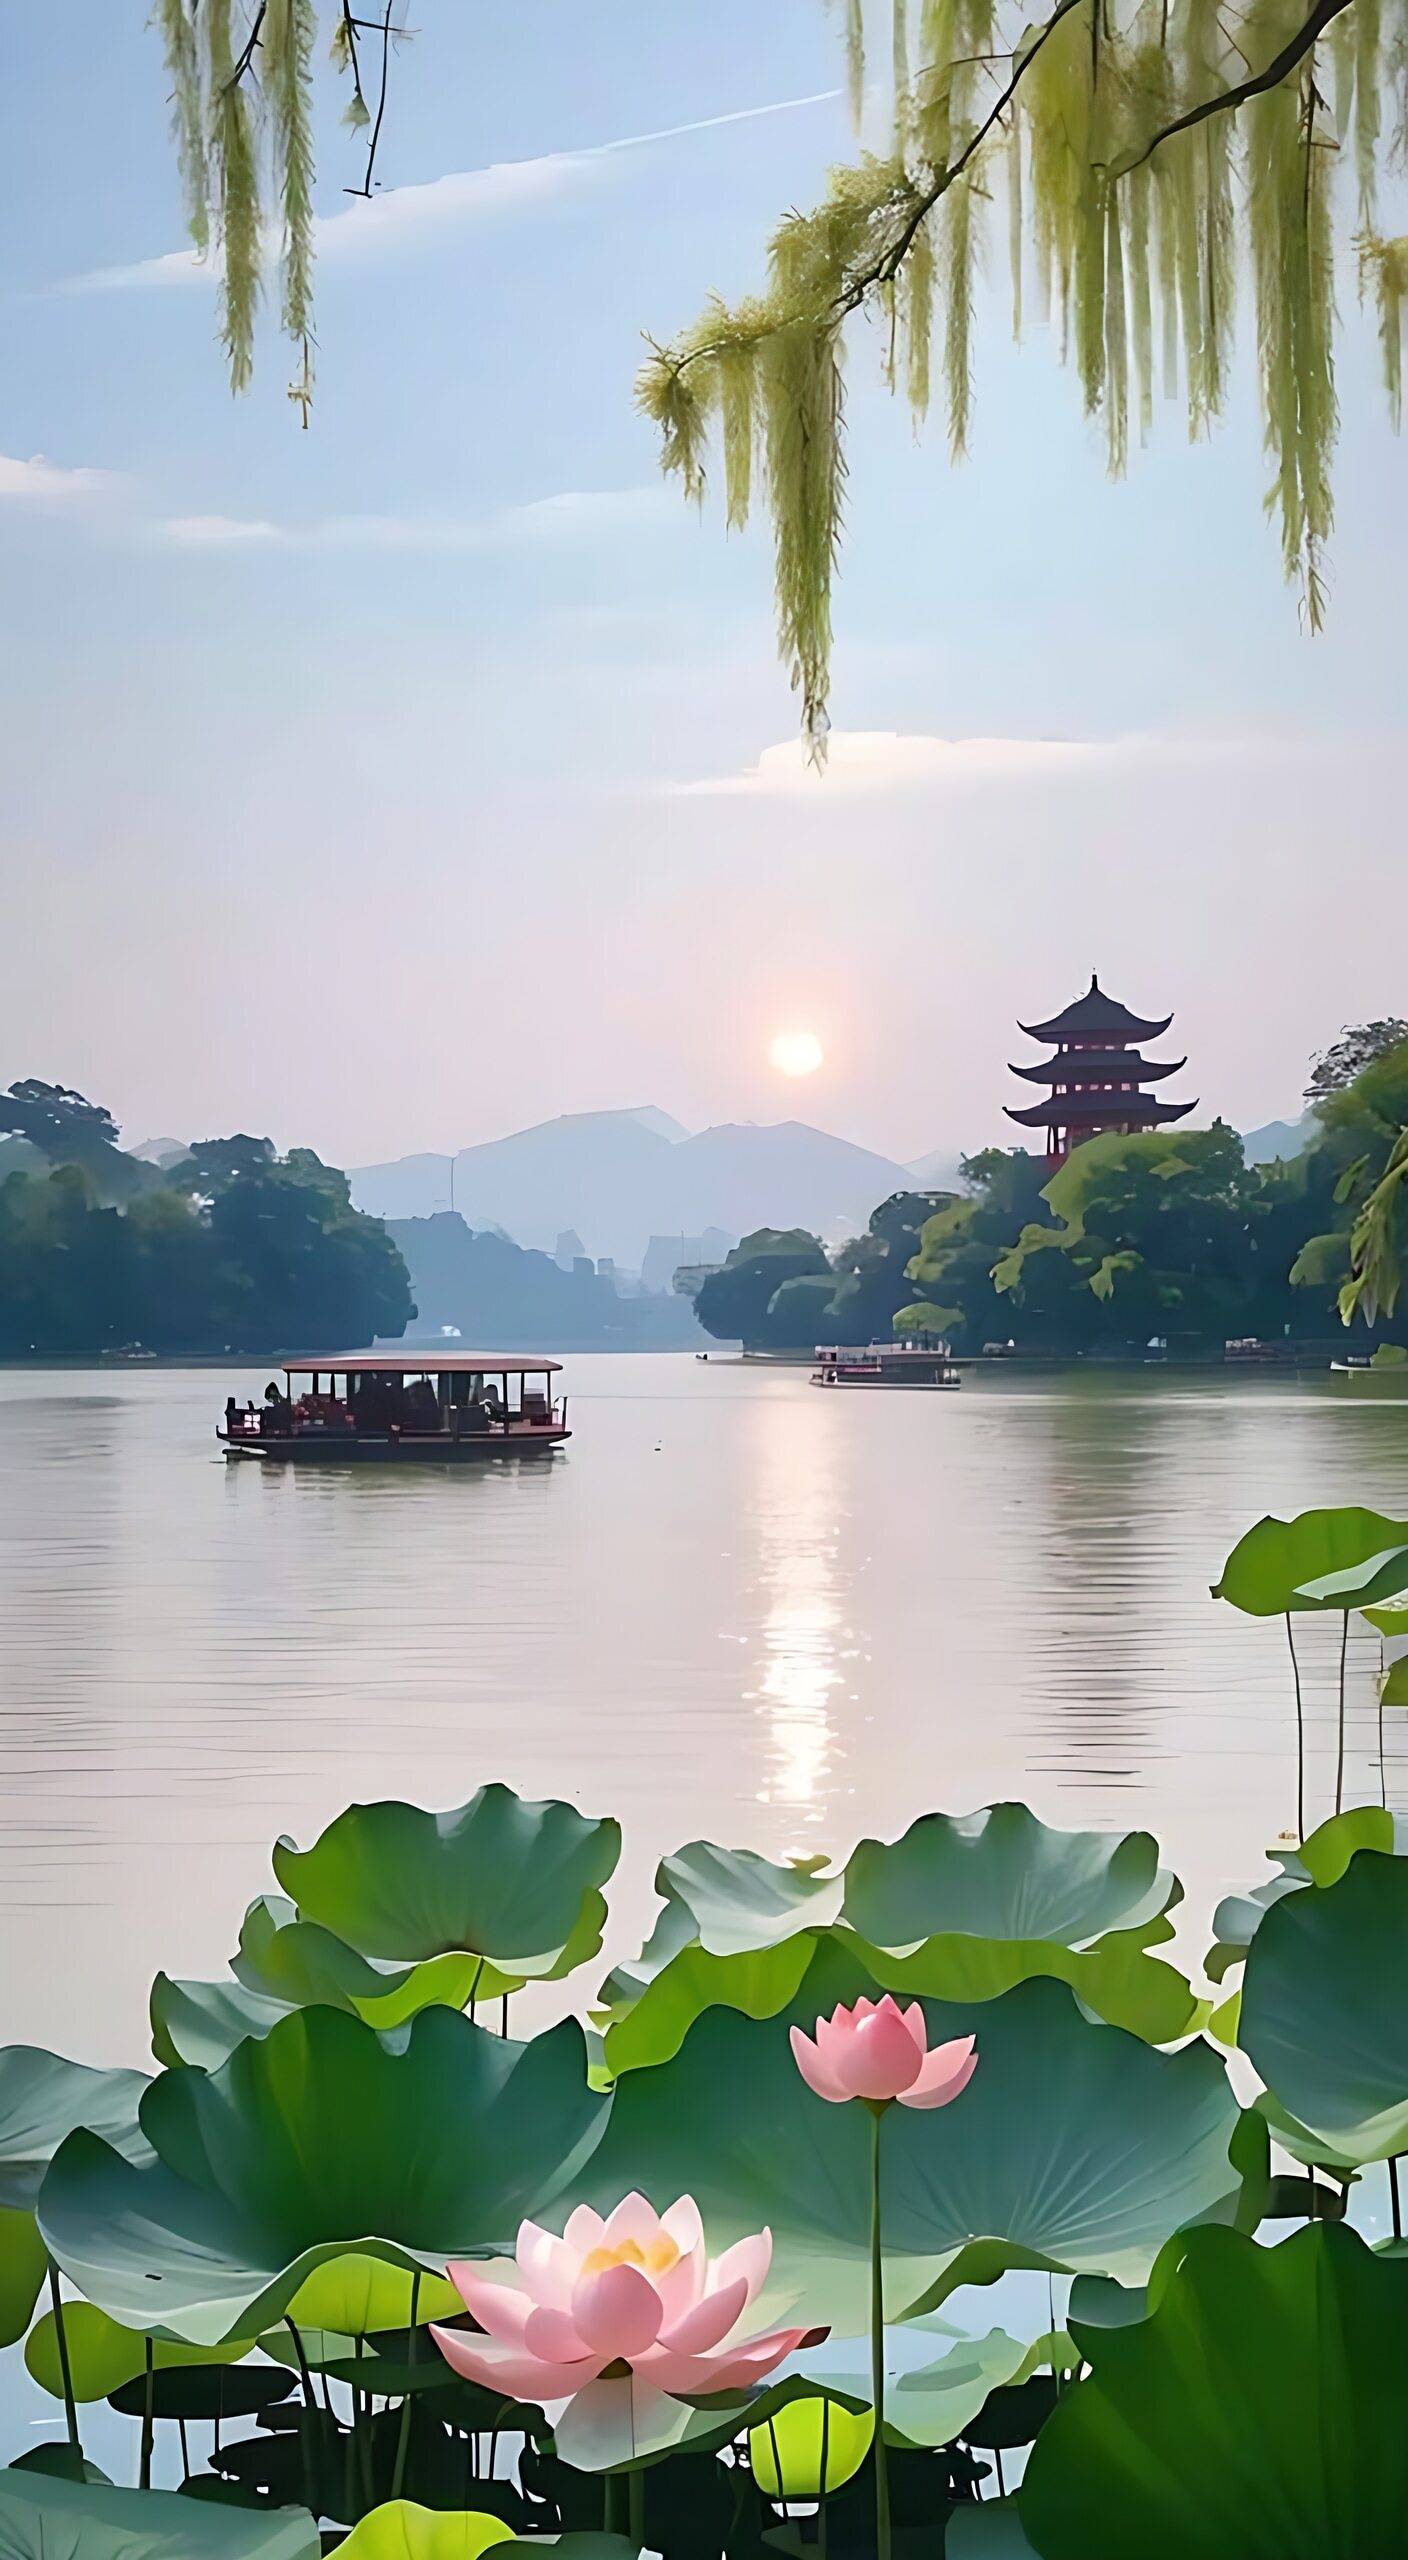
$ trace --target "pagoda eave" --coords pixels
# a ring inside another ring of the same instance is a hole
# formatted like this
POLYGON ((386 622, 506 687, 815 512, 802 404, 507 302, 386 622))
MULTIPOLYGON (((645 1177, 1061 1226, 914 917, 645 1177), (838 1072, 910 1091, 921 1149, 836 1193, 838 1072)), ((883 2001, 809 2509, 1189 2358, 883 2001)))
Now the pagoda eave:
POLYGON ((1005 1106, 1005 1115, 1023 1127, 1073 1130, 1088 1124, 1099 1124, 1102 1131, 1118 1123, 1131 1124, 1129 1133, 1138 1133, 1134 1123, 1147 1130, 1182 1118, 1198 1107, 1197 1100, 1179 1106, 1131 1093, 1125 1095, 1075 1096, 1053 1097, 1045 1103, 1022 1109, 1005 1106))
POLYGON ((1069 1050, 1048 1061, 1033 1065, 1009 1065, 1009 1072, 1026 1081, 1049 1084, 1074 1080, 1085 1084, 1099 1078, 1124 1077, 1136 1083, 1160 1081, 1178 1073, 1187 1065, 1187 1058, 1169 1062, 1150 1061, 1133 1051, 1085 1052, 1069 1050))

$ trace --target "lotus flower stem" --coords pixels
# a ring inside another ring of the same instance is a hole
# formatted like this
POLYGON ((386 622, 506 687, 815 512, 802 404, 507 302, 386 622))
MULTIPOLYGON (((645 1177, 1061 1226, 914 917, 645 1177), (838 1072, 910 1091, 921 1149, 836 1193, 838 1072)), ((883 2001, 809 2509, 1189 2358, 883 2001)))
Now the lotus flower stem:
POLYGON ((628 2537, 638 2552, 643 2551, 645 2544, 645 2476, 643 2470, 637 2469, 629 2473, 627 2487, 628 2517, 628 2537))
MULTIPOLYGON (((413 2393, 409 2388, 403 2396, 391 2490, 392 2501, 401 2499, 409 2446, 413 2393)), ((407 2365, 414 2367, 417 2359, 417 2321, 421 2276, 419 2268, 412 2275, 407 2365)))
POLYGON ((150 2336, 145 2339, 145 2388, 139 2459, 139 2489, 150 2490, 154 2433, 154 2352, 150 2336))
POLYGON ((68 2440, 71 2448, 81 2462, 82 2454, 67 2335, 57 2269, 53 2260, 48 2259, 48 2278, 62 2382, 68 2440))
POLYGON ((824 2396, 822 2404, 821 2447, 817 2520, 817 2542, 818 2560, 827 2560, 827 2507, 830 2398, 824 2396))
POLYGON ((1305 1763, 1303 1705, 1299 1667, 1294 1640, 1292 1616, 1288 1609, 1285 1618, 1287 1637, 1293 1673, 1297 1735, 1297 1842, 1305 1839, 1305 1763))
POLYGON ((1397 2241, 1402 2239, 1402 2220, 1397 2157, 1391 2157, 1388 2164, 1390 2189, 1393 2238, 1397 2241))
POLYGON ((608 2471, 604 2474, 603 2491, 603 2531, 610 2536, 619 2530, 619 2476, 608 2471))
POLYGON ((881 2233, 881 2163, 880 2146, 883 2105, 867 2102, 871 2123, 871 2204, 870 2227, 871 2291, 871 2354, 874 2433, 875 2501, 877 2560, 890 2560, 891 2542, 890 2496, 884 2426, 884 2365, 885 2343, 881 2233))
POLYGON ((509 1996, 506 1991, 502 1997, 500 2031, 501 2037, 506 2039, 508 2035, 509 2013, 509 1996))
POLYGON ((1335 1812, 1337 1816, 1342 1812, 1345 1751, 1346 1667, 1350 1614, 1347 1609, 1342 1615, 1342 1638, 1339 1665, 1338 1704, 1338 1747, 1335 1800, 1335 1812))

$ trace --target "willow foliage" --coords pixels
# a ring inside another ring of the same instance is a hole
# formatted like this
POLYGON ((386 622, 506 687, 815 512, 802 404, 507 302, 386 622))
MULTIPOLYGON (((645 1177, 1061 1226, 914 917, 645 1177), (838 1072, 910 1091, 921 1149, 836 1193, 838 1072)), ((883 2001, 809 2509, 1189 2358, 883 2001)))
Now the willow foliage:
MULTIPOLYGON (((312 381, 314 229, 313 67, 319 16, 316 0, 156 0, 151 19, 161 38, 170 87, 172 125, 192 241, 202 255, 214 249, 220 261, 220 334, 234 391, 246 388, 252 376, 256 325, 266 262, 271 255, 281 261, 280 326, 300 352, 300 373, 291 390, 306 422, 312 381)), ((354 94, 348 120, 367 123, 351 15, 339 5, 329 8, 334 63, 352 80, 354 94)))
MULTIPOLYGON (((1361 290, 1376 303, 1390 411, 1399 419, 1408 241, 1377 235, 1378 184, 1389 157, 1406 149, 1408 0, 1253 0, 1233 11, 1216 0, 1058 0, 1045 20, 1027 24, 1017 0, 885 0, 891 146, 837 172, 815 212, 787 217, 771 244, 767 290, 734 312, 717 303, 673 345, 653 346, 639 383, 640 406, 661 428, 663 465, 701 499, 713 440, 722 431, 730 523, 742 522, 755 484, 764 486, 775 537, 780 648, 802 697, 803 728, 816 753, 825 743, 831 602, 844 476, 841 370, 846 323, 858 312, 881 320, 887 380, 904 386, 918 418, 929 408, 932 363, 942 360, 950 452, 958 459, 969 443, 973 387, 973 286, 995 197, 1004 201, 1016 332, 1029 281, 1055 319, 1087 413, 1101 421, 1112 474, 1152 429, 1156 389, 1182 400, 1191 437, 1206 435, 1225 407, 1237 334, 1239 283, 1249 290, 1269 475, 1267 502, 1310 626, 1322 619, 1338 413, 1334 370, 1336 241, 1356 237, 1361 290)), ((843 18, 853 104, 866 96, 866 12, 845 0, 843 18)))

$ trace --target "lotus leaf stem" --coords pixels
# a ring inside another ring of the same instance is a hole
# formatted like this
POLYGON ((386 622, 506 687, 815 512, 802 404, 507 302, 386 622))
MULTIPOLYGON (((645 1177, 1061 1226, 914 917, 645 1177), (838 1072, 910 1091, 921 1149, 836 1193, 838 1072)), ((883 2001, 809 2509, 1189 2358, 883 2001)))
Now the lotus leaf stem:
POLYGON ((1350 1614, 1347 1610, 1342 1615, 1342 1637, 1339 1664, 1338 1703, 1338 1743, 1335 1800, 1335 1813, 1337 1817, 1342 1812, 1345 1752, 1346 1686, 1346 1668, 1350 1614))
POLYGON ((1285 1616, 1286 1631, 1293 1673, 1297 1736, 1297 1841, 1303 1841, 1305 1836, 1305 1761, 1303 1704, 1299 1667, 1294 1640, 1292 1616, 1288 1609, 1285 1616))
POLYGON ((81 2462, 82 2454, 66 2327, 57 2269, 53 2260, 48 2259, 48 2279, 62 2382, 68 2440, 71 2448, 81 2462))
POLYGON ((1403 2236, 1400 2192, 1398 2174, 1398 2161, 1396 2157, 1391 2157, 1388 2164, 1393 2236, 1396 2241, 1401 2240, 1403 2236))
POLYGON ((154 2436, 154 2353, 152 2341, 149 2336, 144 2340, 145 2358, 145 2388, 139 2460, 139 2489, 150 2490, 154 2436))
MULTIPOLYGON (((414 2390, 408 2389, 403 2396, 390 2498, 394 2501, 401 2498, 408 2454, 414 2390)), ((413 2368, 417 2360, 417 2327, 421 2274, 418 2268, 412 2276, 410 2303, 410 2318, 407 2364, 413 2368)))
POLYGON ((819 2560, 827 2560, 827 2509, 830 2401, 828 2396, 822 2396, 821 2451, 817 2521, 817 2547, 819 2560))

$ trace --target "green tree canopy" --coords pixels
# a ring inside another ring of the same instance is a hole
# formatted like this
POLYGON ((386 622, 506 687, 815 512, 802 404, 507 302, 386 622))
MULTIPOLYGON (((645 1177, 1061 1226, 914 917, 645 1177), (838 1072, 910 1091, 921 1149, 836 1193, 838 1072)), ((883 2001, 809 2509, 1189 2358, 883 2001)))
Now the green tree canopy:
POLYGON ((346 1177, 303 1148, 278 1158, 270 1141, 239 1137, 201 1142, 163 1176, 120 1151, 112 1115, 65 1088, 12 1086, 11 1097, 36 1097, 29 1128, 52 1168, 36 1175, 31 1164, 0 1182, 0 1356, 69 1356, 134 1345, 164 1353, 278 1352, 306 1339, 330 1350, 401 1334, 414 1311, 404 1263, 381 1223, 353 1209, 346 1177))
MULTIPOLYGON (((746 1348, 795 1347, 798 1339, 776 1334, 769 1321, 773 1300, 789 1281, 832 1277, 831 1266, 818 1239, 803 1230, 783 1231, 763 1228, 745 1237, 730 1251, 722 1268, 705 1279, 695 1301, 695 1312, 704 1329, 720 1339, 741 1341, 746 1348)), ((793 1305, 789 1319, 795 1324, 799 1313, 793 1305)), ((784 1324, 789 1318, 788 1308, 783 1308, 784 1324)))

